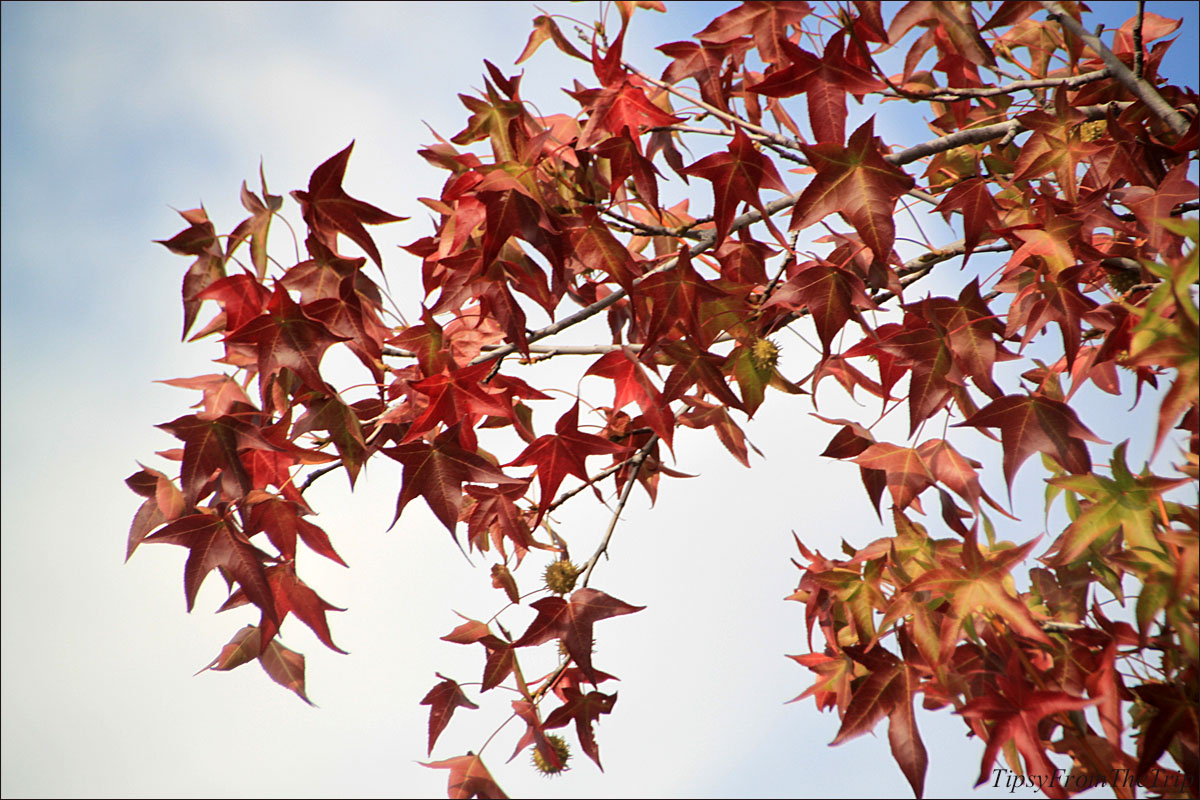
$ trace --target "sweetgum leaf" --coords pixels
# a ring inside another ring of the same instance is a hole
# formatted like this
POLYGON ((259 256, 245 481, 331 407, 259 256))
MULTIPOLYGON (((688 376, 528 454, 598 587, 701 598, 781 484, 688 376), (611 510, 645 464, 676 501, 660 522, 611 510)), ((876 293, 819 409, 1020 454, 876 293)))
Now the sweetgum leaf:
POLYGON ((185 568, 184 585, 188 611, 192 610, 199 588, 210 571, 220 567, 236 580, 248 599, 261 609, 265 619, 277 621, 274 602, 263 565, 269 557, 251 545, 221 518, 211 514, 194 514, 178 519, 145 539, 149 542, 160 542, 180 545, 188 548, 190 552, 185 568))
POLYGON ((360 247, 382 268, 381 257, 373 240, 363 226, 402 221, 408 218, 395 216, 376 207, 348 196, 342 188, 346 166, 354 144, 353 140, 346 148, 323 163, 311 174, 307 191, 297 190, 290 193, 301 205, 302 214, 312 233, 333 252, 337 250, 336 236, 343 233, 360 247))
POLYGON ((448 724, 456 708, 478 709, 480 707, 468 699, 457 682, 438 674, 443 680, 432 688, 419 703, 430 706, 428 752, 431 753, 437 739, 448 724))
POLYGON ((555 434, 547 434, 539 437, 506 466, 536 465, 539 484, 539 509, 536 524, 540 522, 566 475, 570 474, 584 481, 588 480, 585 461, 588 456, 623 452, 626 448, 598 436, 578 430, 578 402, 557 421, 555 434))
POLYGON ((801 148, 818 172, 795 204, 790 226, 792 230, 803 229, 836 212, 852 225, 879 261, 886 262, 890 259, 895 236, 894 213, 897 198, 909 191, 914 185, 913 179, 900 169, 884 160, 875 139, 873 116, 851 135, 847 144, 825 143, 801 148))
POLYGON ((508 797, 496 783, 478 755, 468 754, 437 762, 422 764, 431 768, 450 770, 448 782, 448 797, 452 800, 466 800, 470 798, 480 798, 484 800, 501 800, 508 797))
POLYGON ((258 657, 260 664, 273 681, 292 691, 309 705, 314 705, 307 696, 305 688, 305 659, 303 655, 289 649, 273 639, 266 646, 258 657))
POLYGON ((1010 490, 1017 470, 1034 452, 1041 452, 1051 456, 1068 471, 1078 474, 1087 473, 1091 468, 1091 462, 1084 440, 1105 444, 1079 421, 1074 409, 1062 402, 1040 395, 1007 395, 994 401, 954 427, 1000 428, 1004 454, 1003 461, 1005 478, 1010 490))
POLYGON ((574 720, 579 741, 584 752, 604 771, 600 761, 592 725, 601 714, 610 714, 617 698, 617 694, 607 695, 594 690, 585 694, 575 687, 567 687, 562 691, 565 703, 551 712, 545 720, 544 727, 550 729, 565 726, 574 720))
POLYGON ((393 524, 398 520, 405 506, 418 495, 423 496, 434 514, 453 534, 462 507, 462 484, 467 482, 509 484, 520 482, 504 474, 498 467, 475 452, 467 451, 458 444, 459 434, 455 425, 436 437, 433 443, 415 442, 382 449, 385 454, 403 464, 402 485, 397 501, 397 509, 393 524))
POLYGON ((596 621, 643 610, 642 606, 632 606, 595 589, 583 588, 574 592, 569 601, 559 597, 548 597, 530 604, 538 611, 538 615, 523 635, 513 643, 513 647, 535 646, 555 639, 561 639, 570 655, 594 684, 599 678, 591 663, 591 654, 593 643, 593 626, 596 621))

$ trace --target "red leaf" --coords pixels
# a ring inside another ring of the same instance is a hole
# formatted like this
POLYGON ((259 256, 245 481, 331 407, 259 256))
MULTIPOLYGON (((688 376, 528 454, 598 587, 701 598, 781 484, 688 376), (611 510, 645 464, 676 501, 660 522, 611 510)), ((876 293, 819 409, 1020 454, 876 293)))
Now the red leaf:
POLYGON ((878 259, 886 263, 890 257, 895 234, 894 221, 895 200, 913 187, 914 180, 901 170, 884 160, 874 135, 873 116, 852 134, 846 146, 833 143, 803 146, 803 151, 818 173, 797 201, 789 229, 803 229, 836 212, 852 225, 878 259))
POLYGON ((332 251, 337 251, 337 233, 344 234, 365 251, 378 266, 382 267, 379 251, 363 225, 373 225, 401 221, 408 218, 395 216, 347 195, 341 186, 349 157, 354 145, 353 141, 346 148, 323 163, 311 174, 307 191, 297 190, 290 193, 300 203, 303 217, 313 234, 332 251))
POLYGON ((610 136, 620 135, 627 129, 639 136, 643 127, 664 127, 680 123, 683 119, 665 112, 648 99, 643 88, 627 80, 602 89, 572 93, 590 114, 576 145, 577 148, 586 148, 610 136))
POLYGON ((600 715, 610 713, 618 694, 606 695, 594 690, 585 695, 576 687, 567 687, 562 691, 565 701, 564 705, 554 709, 546 719, 543 727, 549 729, 566 726, 574 719, 579 740, 582 750, 602 769, 592 726, 600 715))
POLYGON ((470 709, 476 709, 480 707, 468 699, 457 682, 438 674, 443 680, 432 688, 419 704, 431 706, 429 721, 428 753, 431 753, 438 737, 448 724, 455 710, 460 706, 470 709))
POLYGON ((979 177, 971 177, 955 185, 945 194, 937 208, 948 223, 952 211, 956 210, 962 213, 965 249, 963 263, 964 268, 972 253, 986 234, 1001 227, 997 204, 990 191, 988 181, 979 177))
POLYGON ((998 690, 968 701, 957 713, 971 719, 982 719, 993 723, 988 737, 977 787, 991 776, 993 763, 1001 747, 1011 741, 1024 758, 1027 774, 1047 776, 1049 784, 1043 787, 1048 797, 1065 798, 1069 796, 1054 777, 1058 771, 1046 755, 1042 738, 1038 731, 1038 723, 1045 717, 1066 711, 1080 710, 1098 701, 1074 697, 1061 691, 1033 690, 1017 672, 1020 668, 1010 664, 1009 675, 997 678, 998 690))
POLYGON ((830 38, 821 59, 786 40, 779 43, 790 62, 788 67, 771 73, 762 81, 747 87, 747 91, 778 98, 792 97, 803 92, 807 94, 810 123, 815 141, 840 146, 845 139, 846 94, 851 93, 860 96, 881 89, 884 85, 867 70, 847 60, 845 56, 844 36, 839 32, 830 38))
POLYGON ((763 0, 750 0, 712 20, 705 29, 695 34, 695 38, 707 43, 726 43, 743 36, 751 36, 763 61, 769 64, 781 62, 782 58, 781 48, 789 37, 788 25, 798 30, 803 19, 811 13, 811 8, 807 2, 767 2, 763 0))
POLYGON ((675 418, 663 396, 652 383, 638 359, 626 347, 606 354, 599 359, 585 372, 585 376, 594 375, 610 379, 614 382, 615 394, 612 408, 617 411, 634 401, 642 411, 650 428, 671 448, 675 424, 675 418))
POLYGON ((1027 396, 1007 395, 994 401, 954 427, 1000 428, 1004 455, 1004 474, 1010 490, 1017 470, 1033 452, 1039 451, 1052 457, 1068 471, 1078 474, 1090 472, 1091 462, 1084 440, 1106 444, 1080 422, 1074 410, 1063 402, 1037 394, 1027 396))
POLYGON ((685 168, 682 173, 711 181, 714 193, 714 218, 716 225, 716 246, 720 246, 725 239, 740 203, 747 203, 762 212, 764 219, 769 219, 759 196, 759 190, 765 188, 788 193, 773 163, 758 151, 751 140, 738 128, 725 153, 714 153, 685 168))
POLYGON ((201 670, 228 671, 259 657, 261 650, 261 639, 258 626, 248 625, 240 629, 222 649, 216 658, 201 670))
POLYGON ((626 128, 620 135, 612 137, 593 147, 592 152, 599 157, 609 159, 610 166, 609 185, 610 194, 616 196, 627 177, 632 175, 638 194, 653 208, 658 208, 658 190, 655 175, 661 175, 651 161, 642 155, 639 142, 630 136, 626 128))
POLYGON ((262 610, 264 618, 278 622, 271 590, 263 566, 268 556, 255 548, 229 527, 222 518, 209 514, 195 514, 179 519, 146 538, 146 542, 159 542, 182 545, 191 551, 185 567, 184 585, 188 611, 192 610, 199 589, 208 573, 216 567, 222 568, 238 582, 248 599, 262 610))
POLYGON ((538 611, 538 615, 523 635, 513 643, 513 647, 534 646, 556 639, 563 642, 569 654, 594 684, 597 680, 597 673, 592 666, 591 657, 593 642, 592 630, 595 621, 642 610, 645 606, 633 606, 596 590, 585 588, 574 591, 569 601, 559 597, 548 597, 530 604, 538 611))
POLYGON ((295 693, 309 705, 313 705, 305 693, 305 659, 303 655, 287 648, 277 641, 271 640, 259 656, 259 661, 264 670, 274 681, 295 693))
POLYGON ((264 531, 285 560, 295 558, 297 535, 311 549, 343 566, 347 566, 334 549, 324 530, 300 516, 301 511, 295 502, 278 498, 271 498, 252 505, 245 529, 248 536, 264 531))
POLYGON ((246 210, 251 212, 252 216, 242 221, 229 236, 225 256, 227 260, 243 241, 249 240, 251 247, 251 258, 257 276, 260 281, 265 278, 267 266, 267 239, 271 217, 282 207, 282 197, 270 194, 267 189, 263 169, 260 162, 260 178, 263 197, 261 198, 249 191, 244 180, 241 191, 241 201, 246 210))
POLYGON ((639 315, 648 315, 646 341, 656 341, 678 328, 698 347, 707 349, 717 334, 704 327, 702 316, 702 304, 706 301, 720 299, 725 295, 702 278, 693 268, 688 248, 682 247, 677 255, 678 260, 673 268, 652 275, 642 281, 636 299, 643 304, 649 301, 650 307, 648 314, 639 309, 639 315))
POLYGON ((579 406, 577 402, 556 422, 556 434, 540 436, 512 461, 505 466, 519 466, 536 465, 539 484, 539 510, 535 525, 540 523, 542 516, 554 499, 556 491, 567 474, 573 475, 584 481, 588 480, 585 462, 586 456, 621 453, 626 449, 610 441, 578 430, 578 416, 579 406))
POLYGON ((448 797, 453 800, 475 798, 486 800, 497 800, 508 797, 501 788, 497 785, 478 755, 469 754, 442 761, 422 764, 427 767, 450 770, 448 785, 448 797))
POLYGON ((269 382, 286 366, 309 388, 322 393, 330 393, 319 372, 319 366, 325 351, 332 345, 347 338, 332 333, 321 323, 307 317, 288 295, 282 284, 278 284, 264 313, 226 335, 226 345, 251 347, 259 372, 260 385, 265 395, 269 382))
POLYGON ((194 506, 202 497, 206 484, 219 471, 223 491, 231 497, 240 496, 252 488, 238 453, 247 429, 245 424, 228 415, 208 421, 193 414, 156 426, 170 432, 184 442, 180 479, 187 506, 194 506))
POLYGON ((529 524, 527 512, 521 510, 515 503, 525 495, 529 485, 529 480, 494 487, 468 485, 465 490, 475 501, 466 518, 469 543, 482 551, 488 550, 489 535, 502 556, 506 557, 503 541, 508 538, 513 545, 518 565, 530 547, 540 546, 534 540, 529 524))
POLYGON ((866 469, 882 471, 886 473, 886 483, 897 509, 903 510, 916 500, 919 494, 934 483, 934 478, 919 451, 911 448, 903 448, 887 443, 875 443, 851 460, 866 469))
POLYGON ((533 22, 534 28, 523 51, 514 63, 519 64, 530 57, 545 40, 550 38, 561 51, 576 58, 587 61, 587 56, 580 52, 561 31, 551 17, 544 15, 538 15, 533 22))
POLYGON ((201 208, 178 212, 189 223, 189 227, 168 240, 155 240, 177 254, 198 256, 183 278, 182 293, 184 317, 182 338, 186 339, 203 301, 197 295, 214 282, 225 276, 224 257, 214 227, 208 218, 205 209, 201 208))
POLYGON ((878 307, 866 294, 866 287, 858 276, 845 269, 813 263, 803 269, 777 288, 765 305, 769 307, 779 305, 794 310, 807 309, 812 317, 823 346, 823 354, 828 356, 833 339, 850 319, 861 320, 859 309, 873 309, 878 307))
POLYGON ((398 498, 394 525, 406 505, 418 495, 422 495, 437 518, 453 533, 460 514, 462 502, 462 484, 468 482, 510 484, 519 481, 505 475, 498 467, 475 452, 465 450, 458 444, 459 434, 456 426, 448 429, 437 437, 431 445, 420 441, 383 449, 383 453, 403 464, 402 485, 398 498))
POLYGON ((472 367, 466 367, 437 374, 411 384, 414 390, 429 397, 429 403, 424 412, 415 420, 402 440, 401 445, 414 441, 441 423, 448 427, 457 426, 464 446, 473 446, 475 438, 473 426, 480 417, 491 415, 514 418, 511 401, 506 398, 503 391, 483 383, 493 368, 493 364, 485 362, 472 367))
MULTIPOLYGON (((322 599, 297 576, 292 562, 285 562, 267 570, 267 577, 274 599, 274 605, 280 624, 290 612, 311 629, 328 648, 343 654, 347 653, 333 643, 325 612, 345 610, 331 605, 322 599)), ((271 641, 280 627, 268 619, 264 624, 262 633, 263 641, 271 641)))

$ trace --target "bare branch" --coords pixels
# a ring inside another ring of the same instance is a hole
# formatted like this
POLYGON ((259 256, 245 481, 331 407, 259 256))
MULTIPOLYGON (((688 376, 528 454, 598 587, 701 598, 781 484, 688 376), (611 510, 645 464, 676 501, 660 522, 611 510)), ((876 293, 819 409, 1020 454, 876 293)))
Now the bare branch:
MULTIPOLYGON (((897 153, 884 156, 885 160, 896 165, 903 165, 937 153, 946 151, 962 145, 977 144, 995 139, 1015 135, 1025 128, 1016 118, 999 123, 962 130, 914 146, 897 153)), ((1104 119, 1109 108, 1122 109, 1128 107, 1131 103, 1127 101, 1106 104, 1080 107, 1076 109, 1089 120, 1104 119)))
POLYGON ((685 238, 696 240, 701 238, 701 234, 695 232, 682 227, 673 229, 644 223, 628 218, 609 209, 600 209, 600 213, 610 217, 634 229, 627 232, 649 236, 667 236, 685 238))
POLYGON ((1143 78, 1144 66, 1144 54, 1143 29, 1145 5, 1144 0, 1138 0, 1137 5, 1137 17, 1133 33, 1134 57, 1134 74, 1136 78, 1140 80, 1143 78))
POLYGON ((584 483, 577 487, 561 494, 547 509, 546 513, 550 513, 562 505, 568 500, 598 482, 618 471, 638 457, 636 453, 627 459, 612 465, 591 477, 584 483))
POLYGON ((1088 32, 1054 0, 1040 0, 1041 5, 1046 9, 1050 17, 1083 41, 1102 59, 1116 79, 1138 98, 1156 115, 1165 121, 1175 133, 1182 136, 1189 128, 1189 121, 1171 106, 1150 83, 1134 74, 1098 37, 1088 32))
POLYGON ((583 573, 582 587, 587 587, 590 576, 601 556, 605 554, 615 529, 621 513, 629 498, 641 467, 650 450, 657 444, 659 438, 655 435, 650 437, 646 444, 629 460, 631 470, 605 534, 599 546, 588 561, 583 573))
POLYGON ((303 483, 299 488, 299 492, 302 494, 318 479, 324 475, 329 473, 344 466, 342 462, 338 462, 315 470, 308 475, 303 483))
MULTIPOLYGON (((894 96, 923 101, 928 102, 950 102, 966 98, 986 98, 1031 89, 1062 86, 1072 88, 1109 77, 1111 72, 1106 68, 1086 73, 1065 77, 1015 81, 1002 86, 981 88, 936 87, 922 92, 917 92, 908 90, 898 91, 894 96)), ((885 96, 892 96, 885 92, 885 96)))

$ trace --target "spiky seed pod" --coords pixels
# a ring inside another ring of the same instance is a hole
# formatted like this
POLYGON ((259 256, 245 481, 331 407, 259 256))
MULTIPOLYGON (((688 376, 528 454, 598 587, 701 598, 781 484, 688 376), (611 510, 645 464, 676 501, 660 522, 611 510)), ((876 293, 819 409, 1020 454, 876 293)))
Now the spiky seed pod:
POLYGON ((553 592, 557 594, 566 594, 574 588, 577 579, 582 570, 567 560, 558 560, 547 566, 544 576, 545 585, 553 592))
POLYGON ((1101 137, 1105 134, 1107 125, 1106 120, 1095 120, 1083 123, 1079 127, 1080 136, 1083 142, 1092 142, 1101 137))
POLYGON ((570 757, 569 745, 563 737, 554 734, 550 734, 545 737, 559 760, 557 766, 550 763, 536 746, 533 751, 532 760, 536 769, 544 775, 551 776, 560 774, 568 769, 567 763, 570 757))
POLYGON ((756 369, 761 372, 772 370, 778 362, 779 350, 778 346, 768 339, 760 338, 754 340, 750 350, 750 358, 756 369))
POLYGON ((1116 291, 1122 294, 1126 293, 1134 286, 1141 282, 1141 278, 1140 271, 1135 269, 1108 270, 1108 281, 1111 287, 1116 291))

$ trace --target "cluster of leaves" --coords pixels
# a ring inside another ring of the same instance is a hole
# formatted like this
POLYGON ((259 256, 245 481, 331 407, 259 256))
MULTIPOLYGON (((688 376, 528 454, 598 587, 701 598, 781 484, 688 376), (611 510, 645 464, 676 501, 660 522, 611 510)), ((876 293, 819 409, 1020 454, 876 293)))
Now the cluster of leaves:
MULTIPOLYGON (((985 744, 980 781, 989 779, 997 755, 1052 796, 1065 796, 1123 769, 1143 783, 1152 769, 1166 794, 1197 794, 1197 505, 1176 499, 1197 479, 1197 311, 1196 188, 1186 174, 1197 149, 1197 95, 1157 74, 1176 22, 1140 10, 1105 43, 1080 24, 1082 5, 1007 0, 991 10, 969 3, 910 2, 886 25, 877 1, 816 11, 806 3, 745 2, 688 39, 658 48, 672 61, 658 79, 623 61, 623 41, 635 7, 663 10, 658 2, 620 3, 617 35, 598 23, 577 47, 550 16, 539 16, 519 64, 545 42, 591 65, 599 86, 569 89, 579 111, 540 117, 520 96, 520 81, 490 64, 481 97, 461 96, 471 115, 463 131, 420 152, 448 175, 440 197, 421 199, 437 216, 435 230, 404 248, 420 260, 425 296, 417 322, 390 324, 366 258, 340 255, 339 234, 383 266, 367 226, 401 220, 341 190, 352 144, 313 171, 307 190, 292 192, 307 227, 307 259, 278 270, 267 256, 267 232, 283 198, 241 188, 248 218, 221 236, 202 209, 183 212, 187 227, 163 245, 194 260, 183 281, 186 339, 206 301, 220 310, 195 337, 221 335, 228 373, 169 381, 204 393, 199 410, 160 426, 180 440, 178 480, 145 466, 127 482, 144 500, 129 535, 129 554, 143 541, 185 545, 187 606, 214 567, 231 587, 224 609, 252 603, 260 621, 239 631, 210 666, 225 671, 257 658, 272 677, 304 697, 303 658, 277 641, 281 623, 291 613, 335 651, 324 600, 297 575, 298 545, 342 563, 302 493, 322 473, 342 468, 353 484, 366 460, 379 455, 403 465, 395 519, 419 496, 456 539, 496 559, 488 577, 509 603, 487 623, 469 618, 443 639, 483 648, 481 693, 506 685, 539 770, 561 772, 570 749, 554 730, 574 723, 579 749, 600 765, 593 725, 617 700, 593 661, 594 623, 641 610, 588 585, 635 484, 654 499, 677 428, 710 429, 739 461, 749 464, 740 420, 757 411, 771 387, 790 395, 814 392, 824 378, 880 399, 875 420, 825 419, 837 430, 822 455, 858 465, 870 504, 880 511, 887 492, 895 534, 831 560, 804 547, 797 601, 804 603, 812 653, 792 657, 818 676, 803 696, 842 716, 838 744, 888 719, 892 753, 919 796, 928 763, 913 712, 918 693, 927 709, 952 706, 985 744), (999 439, 1006 486, 1035 452, 1048 470, 1047 506, 1063 497, 1070 520, 1019 590, 1012 576, 1038 543, 998 541, 988 513, 1009 514, 982 486, 979 462, 945 437, 962 426, 999 439), (1183 461, 1167 476, 1129 470, 1123 443, 1096 467, 1087 443, 1102 446, 1071 403, 1083 385, 1120 395, 1121 377, 1162 390, 1153 450, 1176 449, 1183 461), (549 396, 504 368, 568 356, 589 359, 584 375, 612 382, 612 399, 582 422, 579 399, 540 436, 534 407, 549 396), (578 567, 546 516, 566 501, 611 485, 619 500, 600 547, 578 567), (927 110, 932 139, 895 148, 877 137, 873 117, 847 133, 848 100, 871 96, 927 110), (897 252, 897 209, 924 203, 963 231, 958 242, 928 242, 908 261, 897 252), (819 359, 803 380, 784 378, 772 334, 813 326, 819 359), (370 372, 372 390, 355 401, 325 380, 321 358, 340 344, 370 372), (665 208, 659 186, 669 173, 713 199, 711 216, 691 217, 686 201, 665 208), (958 294, 917 298, 913 286, 941 264, 962 260, 958 294), (514 576, 531 548, 554 554, 543 588, 522 595, 514 576), (558 646, 558 667, 531 681, 520 668, 526 648, 558 646), (877 441, 874 424, 901 405, 908 410, 908 440, 877 441), (562 342, 581 322, 604 314, 611 342, 562 342), (915 518, 933 489, 948 538, 936 538, 915 518), (498 615, 526 603, 537 615, 521 636, 509 635, 498 615), (1061 336, 1058 360, 1036 361, 1025 349, 1052 328, 1061 336), (687 165, 680 150, 685 137, 727 143, 687 165), (1138 587, 1129 621, 1102 607, 1138 587), (877 59, 907 41, 900 74, 887 73, 877 59), (1046 750, 1071 756, 1073 771, 1063 780, 1046 750), (802 252, 797 237, 810 228, 824 233, 802 252), (997 370, 997 363, 1023 359, 1024 372, 997 370), (941 438, 923 435, 931 420, 947 426, 941 438)), ((504 796, 478 753, 430 763, 450 771, 450 797, 504 796)), ((457 680, 441 676, 428 695, 430 753, 457 708, 477 708, 457 680)))

